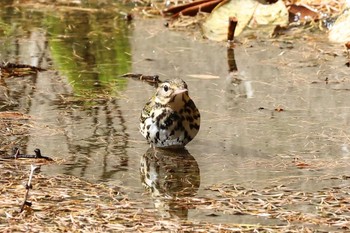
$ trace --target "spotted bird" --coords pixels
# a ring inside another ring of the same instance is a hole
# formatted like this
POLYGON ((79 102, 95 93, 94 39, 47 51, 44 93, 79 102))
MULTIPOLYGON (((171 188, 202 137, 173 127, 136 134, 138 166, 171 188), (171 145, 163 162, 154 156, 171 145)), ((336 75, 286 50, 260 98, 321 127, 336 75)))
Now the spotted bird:
POLYGON ((146 138, 149 143, 155 147, 183 147, 191 141, 195 137, 199 130, 200 126, 200 115, 199 111, 191 98, 189 97, 187 84, 181 79, 177 78, 178 79, 169 80, 162 82, 157 89, 156 92, 145 105, 141 113, 140 122, 140 133, 146 138))

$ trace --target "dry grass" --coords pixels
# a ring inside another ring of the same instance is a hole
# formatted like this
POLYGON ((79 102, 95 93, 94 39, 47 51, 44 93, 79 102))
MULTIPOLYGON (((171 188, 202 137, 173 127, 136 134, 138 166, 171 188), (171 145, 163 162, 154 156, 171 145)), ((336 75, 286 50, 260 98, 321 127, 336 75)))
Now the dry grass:
MULTIPOLYGON (((32 202, 32 207, 27 206, 21 214, 20 210, 26 190, 23 185, 28 179, 30 171, 29 160, 9 161, 0 163, 0 195, 4 198, 0 199, 0 231, 5 232, 98 232, 122 231, 127 232, 157 232, 162 231, 185 232, 228 232, 237 231, 250 232, 254 230, 266 232, 304 232, 336 230, 348 230, 350 218, 350 187, 346 186, 329 188, 313 192, 303 192, 291 189, 283 185, 273 185, 267 188, 259 189, 253 189, 231 184, 221 184, 206 188, 214 197, 179 197, 171 199, 172 207, 180 209, 194 209, 200 211, 210 211, 214 223, 215 217, 223 215, 229 216, 233 219, 237 216, 249 216, 264 220, 275 220, 283 223, 274 225, 252 224, 215 224, 203 221, 197 221, 168 217, 160 217, 157 208, 153 208, 149 198, 132 200, 124 193, 122 188, 110 188, 105 185, 91 183, 71 176, 59 175, 52 177, 48 177, 38 173, 33 176, 32 184, 33 186, 29 193, 28 201, 32 202)), ((327 178, 346 181, 349 177, 341 176, 327 178)), ((41 161, 41 165, 47 165, 48 162, 41 161)), ((166 198, 162 202, 170 201, 166 198)))

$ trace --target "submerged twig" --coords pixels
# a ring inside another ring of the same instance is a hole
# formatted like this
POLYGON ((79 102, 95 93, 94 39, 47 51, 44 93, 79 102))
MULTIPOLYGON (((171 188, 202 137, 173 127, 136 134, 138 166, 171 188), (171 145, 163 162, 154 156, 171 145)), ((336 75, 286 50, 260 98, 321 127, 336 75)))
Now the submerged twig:
POLYGON ((31 184, 34 173, 36 170, 40 169, 40 166, 35 165, 31 164, 31 170, 27 184, 25 185, 26 191, 23 203, 21 206, 20 212, 24 212, 23 211, 26 206, 30 206, 29 207, 33 204, 26 199, 28 199, 29 191, 32 187, 32 185, 31 184))
POLYGON ((229 72, 234 72, 238 71, 238 70, 235 58, 234 49, 232 48, 227 48, 227 59, 229 70, 229 72))
POLYGON ((159 76, 157 75, 147 75, 132 73, 128 73, 124 74, 120 77, 136 79, 139 80, 144 81, 153 86, 157 86, 158 84, 162 82, 159 78, 159 76))
POLYGON ((53 159, 47 156, 43 156, 41 153, 40 149, 38 149, 38 148, 34 150, 35 155, 25 154, 21 154, 19 148, 15 147, 13 150, 13 155, 5 156, 1 157, 1 159, 17 159, 21 158, 28 159, 44 159, 49 161, 53 161, 53 159))
POLYGON ((28 75, 34 74, 41 71, 43 71, 47 70, 39 67, 23 64, 19 64, 8 62, 3 62, 1 63, 0 64, 0 71, 1 69, 0 75, 6 77, 13 76, 20 77, 28 75))

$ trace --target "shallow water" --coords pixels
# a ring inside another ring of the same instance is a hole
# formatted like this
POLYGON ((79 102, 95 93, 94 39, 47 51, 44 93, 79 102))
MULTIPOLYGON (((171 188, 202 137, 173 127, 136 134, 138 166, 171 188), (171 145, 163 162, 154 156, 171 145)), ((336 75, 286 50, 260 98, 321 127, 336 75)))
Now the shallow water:
MULTIPOLYGON (((10 144, 18 144, 27 154, 38 147, 46 155, 66 162, 42 167, 42 172, 48 175, 66 174, 83 178, 93 182, 101 182, 113 187, 120 187, 132 198, 144 198, 164 215, 175 215, 181 218, 219 222, 253 223, 263 221, 278 224, 278 221, 248 216, 223 215, 212 218, 209 211, 178 209, 162 199, 169 196, 183 196, 216 197, 206 188, 220 184, 238 184, 248 188, 262 188, 274 185, 283 185, 300 191, 317 191, 325 188, 348 186, 350 180, 341 178, 350 175, 348 169, 350 162, 349 140, 350 108, 348 102, 350 69, 345 66, 346 60, 343 45, 329 44, 325 34, 304 35, 300 38, 288 38, 247 40, 243 38, 234 50, 228 51, 224 45, 210 42, 188 34, 171 31, 163 26, 163 20, 136 20, 130 23, 117 19, 109 13, 64 12, 54 13, 18 11, 4 7, 0 13, 3 21, 10 27, 4 30, 0 38, 1 45, 0 54, 1 60, 40 66, 49 70, 30 76, 5 79, 1 86, 5 87, 7 95, 1 98, 1 111, 18 111, 31 115, 33 124, 27 136, 13 136, 10 144), (158 74, 162 80, 179 76, 187 82, 191 96, 201 113, 201 130, 183 153, 186 159, 175 159, 166 152, 152 152, 138 131, 138 121, 141 109, 155 89, 146 83, 119 77, 127 72, 151 75, 158 74), (234 55, 237 70, 231 64, 234 55), (148 191, 153 192, 153 200, 148 191), (28 19, 35 23, 29 25, 28 19)), ((308 212, 307 206, 302 206, 303 211, 308 212)))

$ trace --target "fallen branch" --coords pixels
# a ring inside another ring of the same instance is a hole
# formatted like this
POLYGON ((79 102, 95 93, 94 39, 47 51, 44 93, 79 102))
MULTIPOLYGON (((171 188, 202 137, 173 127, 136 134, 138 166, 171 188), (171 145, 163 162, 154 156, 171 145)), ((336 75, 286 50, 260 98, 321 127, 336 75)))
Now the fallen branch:
POLYGON ((29 177, 29 179, 26 185, 25 184, 26 191, 23 203, 21 206, 20 212, 24 212, 23 211, 26 206, 30 206, 29 207, 33 204, 26 199, 28 199, 29 191, 32 187, 31 183, 32 181, 33 176, 35 171, 40 169, 40 166, 38 166, 31 164, 31 171, 29 177))

